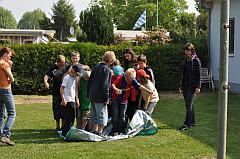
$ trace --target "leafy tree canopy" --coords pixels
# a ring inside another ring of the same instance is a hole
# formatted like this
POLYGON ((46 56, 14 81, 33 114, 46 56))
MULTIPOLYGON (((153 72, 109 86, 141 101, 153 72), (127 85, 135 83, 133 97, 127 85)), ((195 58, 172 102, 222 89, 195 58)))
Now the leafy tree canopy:
POLYGON ((108 11, 104 5, 104 3, 100 3, 102 4, 94 4, 84 11, 80 13, 80 18, 79 25, 83 32, 85 33, 86 37, 86 41, 96 42, 98 44, 103 44, 105 45, 113 43, 114 40, 113 25, 112 19, 108 11))
POLYGON ((14 29, 17 28, 17 23, 15 18, 11 12, 11 11, 8 10, 2 7, 0 7, 0 28, 10 29, 14 29))
POLYGON ((75 14, 75 10, 73 5, 66 0, 59 0, 59 1, 53 4, 53 8, 52 9, 53 13, 52 18, 54 22, 53 25, 53 29, 57 30, 56 31, 56 37, 61 41, 65 41, 68 36, 70 35, 70 31, 69 31, 71 26, 75 28, 77 27, 77 21, 74 19, 76 18, 75 14))
POLYGON ((42 23, 40 22, 44 20, 44 17, 46 17, 45 13, 41 10, 40 9, 36 9, 36 10, 28 12, 25 12, 20 20, 18 24, 18 28, 25 29, 42 29, 40 24, 42 23))

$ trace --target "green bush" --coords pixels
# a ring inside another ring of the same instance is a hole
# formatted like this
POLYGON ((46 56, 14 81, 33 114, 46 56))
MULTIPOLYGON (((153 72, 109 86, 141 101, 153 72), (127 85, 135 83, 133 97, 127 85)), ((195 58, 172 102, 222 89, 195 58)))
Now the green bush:
POLYGON ((70 57, 72 51, 80 51, 80 63, 87 64, 92 67, 101 61, 103 53, 109 50, 114 51, 118 59, 122 62, 122 53, 125 48, 130 47, 134 50, 136 54, 145 54, 148 59, 149 66, 153 69, 156 81, 156 86, 158 90, 177 90, 180 78, 180 71, 181 63, 184 57, 183 54, 183 45, 171 44, 172 45, 144 46, 133 46, 131 43, 127 42, 122 44, 116 45, 107 46, 99 45, 92 43, 72 43, 67 45, 57 44, 50 44, 46 45, 42 44, 11 45, 8 45, 17 53, 13 59, 14 64, 13 69, 14 76, 16 81, 13 85, 13 90, 14 94, 47 94, 44 90, 43 77, 50 67, 50 66, 56 62, 56 58, 59 53, 65 55, 70 64, 70 57))

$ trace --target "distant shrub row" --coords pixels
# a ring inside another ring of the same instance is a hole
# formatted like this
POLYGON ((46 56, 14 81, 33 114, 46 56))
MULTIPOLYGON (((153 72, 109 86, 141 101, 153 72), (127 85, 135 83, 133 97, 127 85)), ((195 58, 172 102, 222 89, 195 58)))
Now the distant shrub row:
MULTIPOLYGON (((133 49, 136 54, 144 54, 147 56, 149 65, 153 69, 156 81, 156 86, 158 90, 176 90, 178 87, 180 77, 180 73, 181 63, 184 57, 183 54, 184 54, 183 45, 173 44, 168 45, 148 46, 132 46, 130 43, 108 46, 97 45, 93 43, 72 43, 67 45, 59 44, 50 44, 46 45, 42 44, 11 45, 8 46, 15 50, 16 54, 13 59, 14 64, 13 71, 15 79, 15 83, 13 85, 13 90, 14 94, 45 94, 43 82, 43 77, 50 67, 50 66, 56 62, 56 57, 59 53, 65 55, 70 64, 70 56, 72 51, 76 51, 80 52, 80 63, 87 64, 92 67, 96 64, 101 61, 102 56, 107 50, 111 50, 115 52, 118 58, 122 61, 122 53, 125 48, 130 47, 133 49)), ((207 61, 205 53, 207 54, 206 50, 202 49, 203 50, 198 50, 200 58, 201 60, 201 57, 205 58, 201 61, 207 61)), ((203 65, 207 65, 204 62, 203 65)))

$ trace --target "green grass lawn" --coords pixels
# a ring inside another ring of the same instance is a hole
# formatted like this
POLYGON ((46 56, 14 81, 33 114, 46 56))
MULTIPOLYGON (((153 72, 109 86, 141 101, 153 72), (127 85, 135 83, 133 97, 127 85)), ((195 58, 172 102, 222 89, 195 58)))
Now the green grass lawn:
MULTIPOLYGON (((16 142, 16 146, 12 147, 0 145, 0 158, 9 159, 18 159, 27 158, 31 159, 56 158, 60 159, 96 158, 100 158, 104 159, 109 158, 136 158, 177 159, 198 158, 209 159, 216 158, 217 148, 216 144, 217 134, 217 93, 203 93, 197 97, 195 104, 197 126, 186 131, 178 131, 177 129, 182 125, 185 115, 183 99, 179 95, 167 96, 163 95, 154 112, 153 117, 158 126, 159 130, 156 135, 148 136, 137 136, 133 138, 122 140, 106 142, 65 142, 59 138, 54 129, 55 125, 53 119, 51 108, 51 104, 39 104, 17 105, 17 118, 12 130, 12 139, 16 142)), ((229 100, 227 148, 227 155, 229 159, 236 159, 240 158, 240 119, 239 115, 240 111, 238 95, 230 95, 229 100)))

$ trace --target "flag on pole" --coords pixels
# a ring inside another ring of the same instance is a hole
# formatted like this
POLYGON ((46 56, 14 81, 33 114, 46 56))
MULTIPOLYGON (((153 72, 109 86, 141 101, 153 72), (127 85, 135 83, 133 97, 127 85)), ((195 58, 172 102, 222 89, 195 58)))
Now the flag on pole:
POLYGON ((145 10, 140 17, 139 17, 132 30, 134 30, 140 27, 144 24, 146 23, 146 10, 145 10))

